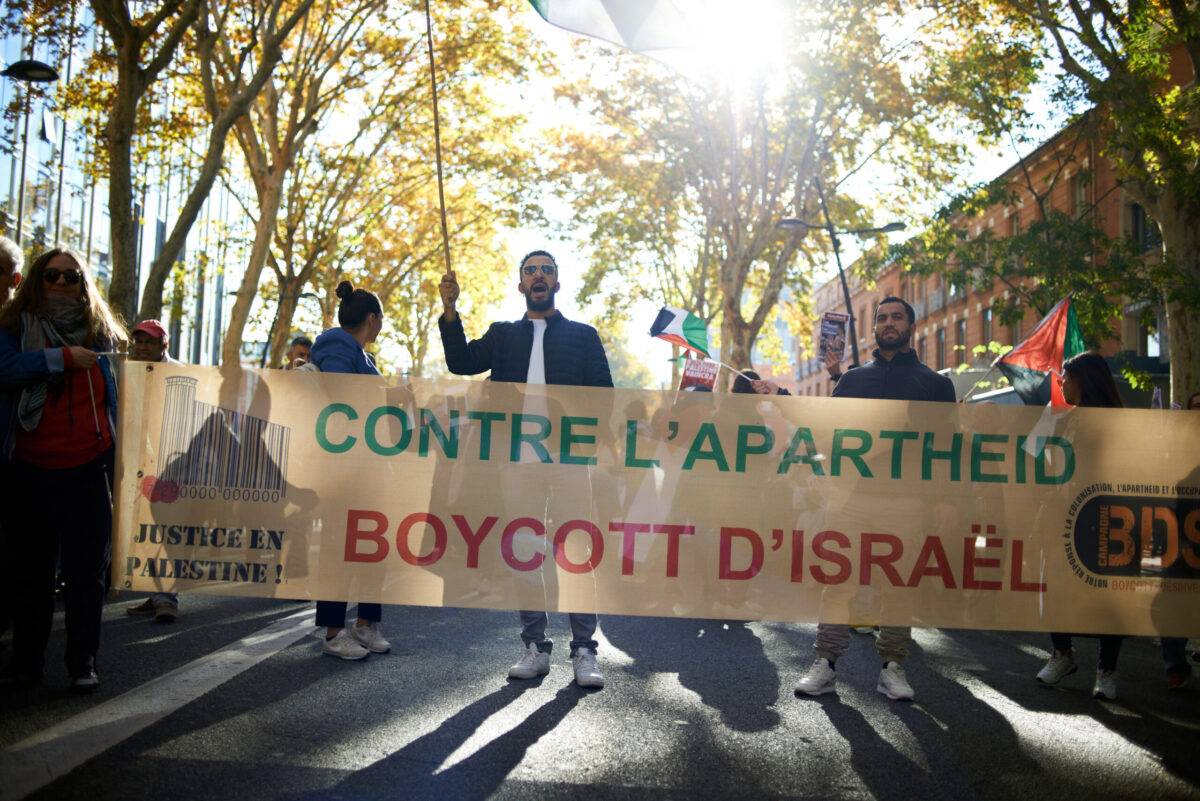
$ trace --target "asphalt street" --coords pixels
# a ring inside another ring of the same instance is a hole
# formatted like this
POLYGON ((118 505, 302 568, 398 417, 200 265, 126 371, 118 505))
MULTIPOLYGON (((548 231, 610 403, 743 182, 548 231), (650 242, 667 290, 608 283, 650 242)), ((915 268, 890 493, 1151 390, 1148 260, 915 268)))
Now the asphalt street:
POLYGON ((514 612, 385 606, 383 627, 395 650, 355 664, 320 655, 310 604, 186 595, 177 624, 163 625, 123 614, 133 595, 112 600, 106 607, 98 694, 81 698, 67 691, 61 619, 56 621, 44 686, 0 695, 0 799, 255 799, 696 798, 1001 799, 1200 798, 1200 692, 1167 693, 1158 647, 1148 639, 1130 639, 1121 657, 1121 699, 1111 703, 1090 699, 1095 640, 1076 641, 1082 669, 1057 688, 1041 687, 1032 679, 1048 653, 1046 635, 930 629, 917 631, 907 671, 918 697, 914 703, 891 702, 874 690, 879 666, 870 636, 857 635, 839 666, 839 692, 816 699, 794 697, 792 685, 811 661, 814 626, 630 617, 603 617, 600 660, 609 684, 603 691, 582 691, 572 684, 565 616, 552 616, 551 635, 558 640, 551 673, 539 682, 509 682, 504 675, 521 650, 514 612))

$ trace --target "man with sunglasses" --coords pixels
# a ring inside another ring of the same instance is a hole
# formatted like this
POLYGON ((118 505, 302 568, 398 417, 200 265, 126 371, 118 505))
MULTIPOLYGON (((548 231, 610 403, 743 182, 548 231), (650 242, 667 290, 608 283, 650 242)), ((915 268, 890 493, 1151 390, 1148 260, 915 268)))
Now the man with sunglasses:
MULTIPOLYGON (((474 375, 490 371, 491 381, 536 384, 613 387, 605 350, 594 327, 568 320, 555 308, 555 296, 560 288, 557 265, 551 253, 536 249, 520 261, 518 290, 525 298, 527 313, 518 321, 493 323, 481 338, 468 342, 456 306, 460 290, 454 271, 444 274, 439 288, 444 310, 438 322, 448 370, 455 375, 474 375)), ((552 642, 546 638, 547 612, 531 610, 520 612, 525 650, 520 660, 509 669, 509 678, 530 679, 549 673, 552 642)), ((596 615, 570 613, 572 636, 570 651, 576 682, 581 687, 602 688, 605 680, 596 663, 596 615)), ((554 561, 548 559, 551 572, 554 561)))

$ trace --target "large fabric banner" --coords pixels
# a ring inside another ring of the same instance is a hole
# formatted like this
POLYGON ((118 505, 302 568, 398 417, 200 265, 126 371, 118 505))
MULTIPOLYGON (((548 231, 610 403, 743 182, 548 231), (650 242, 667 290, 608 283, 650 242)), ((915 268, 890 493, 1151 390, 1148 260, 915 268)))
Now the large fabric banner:
POLYGON ((1200 414, 1154 410, 1048 410, 1022 407, 530 386, 480 381, 440 381, 132 363, 123 368, 114 544, 115 587, 388 603, 713 618, 1174 635, 1200 635, 1200 414))

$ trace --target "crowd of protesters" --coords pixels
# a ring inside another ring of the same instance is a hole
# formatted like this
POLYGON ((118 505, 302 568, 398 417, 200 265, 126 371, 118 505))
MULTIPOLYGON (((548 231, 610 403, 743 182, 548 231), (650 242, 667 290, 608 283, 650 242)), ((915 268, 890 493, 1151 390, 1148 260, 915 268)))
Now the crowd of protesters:
MULTIPOLYGON (((25 269, 21 248, 0 236, 0 482, 21 502, 0 504, 0 634, 12 628, 12 653, 0 677, 4 685, 32 685, 41 681, 60 574, 66 627, 66 661, 72 687, 84 693, 98 688, 97 658, 110 552, 115 425, 118 396, 113 357, 127 347, 128 359, 171 363, 169 332, 156 320, 140 321, 129 334, 107 305, 82 257, 59 247, 43 252, 25 269)), ((566 319, 554 304, 560 287, 558 266, 551 253, 538 249, 520 260, 517 285, 527 309, 519 321, 493 323, 481 338, 468 342, 457 306, 460 290, 455 272, 445 273, 439 287, 443 310, 438 322, 447 368, 456 375, 487 374, 492 382, 613 387, 603 343, 594 327, 566 319)), ((915 311, 903 298, 886 297, 875 311, 873 361, 843 373, 836 354, 826 360, 836 397, 953 403, 956 395, 951 381, 921 363, 911 345, 915 311)), ((377 295, 344 281, 337 288, 339 324, 312 340, 299 335, 290 342, 282 368, 379 376, 367 346, 377 340, 384 325, 384 309, 377 295)), ((316 603, 316 624, 324 630, 322 653, 351 661, 392 650, 380 628, 382 605, 359 602, 355 624, 346 626, 347 602, 322 600, 316 603)), ((1074 406, 1111 408, 1123 405, 1106 361, 1087 352, 1065 362, 1060 379, 1064 398, 1074 406)), ((838 666, 850 644, 850 625, 819 623, 814 661, 795 686, 797 696, 835 692, 838 666)), ((507 671, 512 680, 530 680, 549 673, 553 642, 546 634, 550 617, 543 609, 520 611, 521 656, 507 671)), ((874 636, 881 667, 876 690, 895 701, 915 697, 902 667, 911 639, 910 628, 883 626, 874 636)), ((606 682, 598 664, 597 615, 580 611, 568 614, 571 636, 569 655, 578 686, 601 689, 606 682)), ((1116 668, 1123 637, 1101 635, 1093 696, 1110 699, 1117 696, 1116 668)), ((1077 671, 1072 634, 1050 634, 1052 654, 1035 679, 1055 685, 1077 671)), ((1168 690, 1183 689, 1192 677, 1184 638, 1161 638, 1168 690)), ((180 604, 175 593, 156 593, 125 609, 129 615, 146 615, 161 623, 175 622, 180 604)), ((732 392, 788 395, 787 390, 744 369, 734 380, 732 392)), ((1200 391, 1189 396, 1185 409, 1200 410, 1200 391)))

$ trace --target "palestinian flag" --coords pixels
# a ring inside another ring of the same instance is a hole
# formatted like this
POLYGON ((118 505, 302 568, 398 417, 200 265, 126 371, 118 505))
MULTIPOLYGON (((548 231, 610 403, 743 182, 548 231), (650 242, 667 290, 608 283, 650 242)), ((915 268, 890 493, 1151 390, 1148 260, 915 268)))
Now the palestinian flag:
POLYGON ((667 341, 708 358, 709 352, 707 325, 703 320, 684 310, 672 307, 662 307, 650 331, 650 335, 667 341))
POLYGON ((640 53, 678 49, 690 46, 690 34, 685 17, 671 0, 530 0, 531 5, 541 17, 551 24, 573 32, 600 39, 640 53))
POLYGON ((1051 405, 1056 408, 1068 408, 1055 374, 1060 374, 1065 361, 1087 349, 1069 296, 1059 302, 1024 341, 997 361, 996 365, 1008 379, 1026 405, 1051 405))

